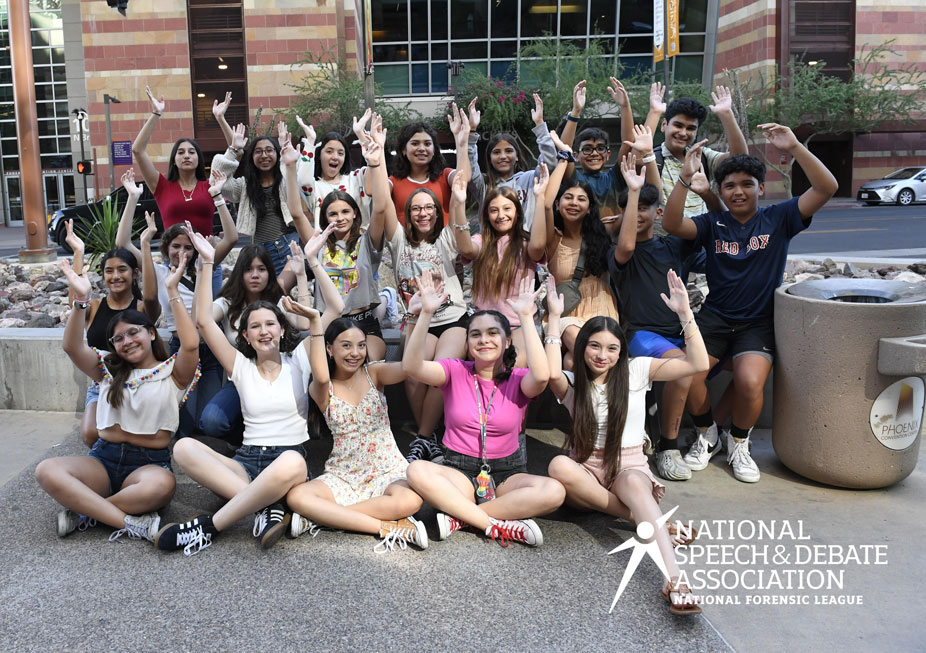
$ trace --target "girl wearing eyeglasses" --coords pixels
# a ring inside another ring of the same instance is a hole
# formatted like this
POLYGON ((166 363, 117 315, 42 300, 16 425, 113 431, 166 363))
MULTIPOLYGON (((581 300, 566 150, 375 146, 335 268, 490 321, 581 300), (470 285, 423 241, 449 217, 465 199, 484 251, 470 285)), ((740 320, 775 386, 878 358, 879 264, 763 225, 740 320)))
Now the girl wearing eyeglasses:
POLYGON ((64 349, 76 367, 100 385, 100 398, 95 412, 99 438, 86 457, 61 457, 44 460, 36 468, 36 478, 41 487, 64 508, 57 513, 57 533, 60 538, 99 523, 118 529, 109 539, 113 540, 125 534, 134 539, 143 538, 153 542, 161 521, 157 511, 169 502, 175 490, 168 446, 179 421, 179 408, 192 388, 198 360, 199 335, 179 295, 178 286, 186 261, 186 255, 166 280, 169 303, 180 341, 178 352, 170 357, 151 320, 145 314, 130 309, 119 312, 109 322, 105 331, 110 353, 96 351, 86 343, 83 336, 90 299, 90 282, 62 260, 62 267, 74 296, 74 303, 63 337, 64 349))

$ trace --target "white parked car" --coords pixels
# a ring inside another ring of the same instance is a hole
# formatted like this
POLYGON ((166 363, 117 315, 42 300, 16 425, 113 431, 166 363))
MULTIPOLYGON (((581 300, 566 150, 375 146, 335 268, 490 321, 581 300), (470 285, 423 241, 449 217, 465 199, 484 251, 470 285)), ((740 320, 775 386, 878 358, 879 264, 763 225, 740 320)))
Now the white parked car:
POLYGON ((867 182, 860 187, 857 196, 857 200, 872 205, 884 203, 894 203, 905 206, 918 201, 926 201, 926 166, 914 166, 897 170, 878 180, 867 182))

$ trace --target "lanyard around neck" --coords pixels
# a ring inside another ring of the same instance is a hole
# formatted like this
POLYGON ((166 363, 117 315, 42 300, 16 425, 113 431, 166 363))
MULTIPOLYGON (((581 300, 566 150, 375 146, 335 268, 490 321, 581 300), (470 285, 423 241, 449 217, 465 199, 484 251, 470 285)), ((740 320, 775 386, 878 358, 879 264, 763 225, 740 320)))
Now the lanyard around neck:
POLYGON ((493 390, 488 401, 484 413, 482 408, 481 393, 476 373, 473 374, 475 392, 479 419, 480 432, 481 454, 484 464, 487 462, 486 453, 487 421, 489 412, 496 393, 498 388, 497 384, 494 385, 493 390))

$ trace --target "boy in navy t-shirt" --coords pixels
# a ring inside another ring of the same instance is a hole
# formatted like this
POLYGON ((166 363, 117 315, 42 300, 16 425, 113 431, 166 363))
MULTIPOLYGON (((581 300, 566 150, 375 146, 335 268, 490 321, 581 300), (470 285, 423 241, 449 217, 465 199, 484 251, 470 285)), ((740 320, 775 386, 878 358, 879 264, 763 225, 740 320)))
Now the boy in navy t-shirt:
MULTIPOLYGON (((758 158, 748 155, 734 155, 721 163, 714 174, 720 197, 729 210, 707 213, 690 218, 683 217, 685 198, 701 162, 700 147, 690 148, 677 182, 668 199, 662 224, 669 233, 699 242, 706 250, 706 270, 709 294, 697 318, 713 365, 730 356, 733 360, 732 428, 724 433, 728 460, 736 478, 744 482, 758 482, 760 473, 749 452, 749 435, 762 409, 764 385, 772 365, 775 346, 773 314, 773 293, 782 280, 790 238, 809 226, 813 214, 825 205, 838 188, 837 181, 821 162, 800 143, 788 127, 775 124, 760 125, 769 143, 793 156, 811 182, 811 188, 797 198, 759 209, 758 200, 764 191, 765 166, 758 158)), ((688 398, 688 409, 698 429, 697 438, 684 459, 691 470, 702 470, 722 446, 712 414, 705 373, 694 376, 688 398)))
MULTIPOLYGON (((618 199, 622 214, 617 245, 612 247, 609 265, 620 299, 620 313, 627 335, 630 355, 660 358, 680 358, 684 356, 685 343, 681 333, 677 315, 667 307, 660 297, 660 292, 668 296, 667 272, 672 269, 685 281, 689 267, 701 248, 694 240, 687 241, 675 236, 654 236, 654 223, 661 215, 661 191, 655 186, 644 182, 644 175, 636 173, 627 156, 619 165, 628 189, 618 199)), ((656 468, 662 478, 675 481, 686 480, 691 477, 691 471, 682 459, 677 440, 680 423, 692 377, 664 383, 662 397, 661 435, 656 446, 656 468)), ((692 185, 699 193, 712 193, 703 172, 693 180, 692 185)))

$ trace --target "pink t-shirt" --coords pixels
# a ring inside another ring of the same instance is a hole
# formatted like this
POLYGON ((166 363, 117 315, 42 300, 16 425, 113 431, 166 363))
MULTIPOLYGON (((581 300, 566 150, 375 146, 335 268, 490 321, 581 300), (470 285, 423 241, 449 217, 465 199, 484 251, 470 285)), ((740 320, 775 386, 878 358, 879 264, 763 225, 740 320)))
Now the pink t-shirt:
MULTIPOLYGON (((443 359, 438 361, 444 369, 447 380, 441 388, 444 398, 444 412, 445 430, 443 442, 446 447, 456 452, 481 459, 480 428, 474 381, 474 363, 457 359, 443 359)), ((486 447, 487 458, 491 460, 506 457, 516 452, 519 446, 519 435, 527 406, 531 399, 521 391, 521 380, 530 371, 525 368, 515 368, 508 379, 499 384, 490 408, 488 409, 486 447)), ((495 386, 494 382, 476 377, 480 389, 482 410, 484 414, 495 386)))
MULTIPOLYGON (((495 310, 503 314, 508 320, 512 328, 520 326, 520 318, 507 302, 507 298, 517 299, 520 283, 527 276, 534 278, 537 263, 531 260, 527 253, 525 244, 525 252, 524 256, 526 264, 519 272, 507 293, 497 298, 473 297, 473 306, 478 310, 495 310)), ((506 253, 510 237, 506 235, 497 241, 498 256, 500 261, 506 253)), ((472 237, 473 242, 481 249, 482 245, 482 234, 477 234, 472 237)), ((478 270, 474 269, 474 274, 480 274, 478 270)))

